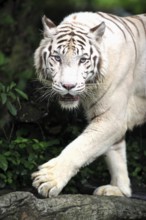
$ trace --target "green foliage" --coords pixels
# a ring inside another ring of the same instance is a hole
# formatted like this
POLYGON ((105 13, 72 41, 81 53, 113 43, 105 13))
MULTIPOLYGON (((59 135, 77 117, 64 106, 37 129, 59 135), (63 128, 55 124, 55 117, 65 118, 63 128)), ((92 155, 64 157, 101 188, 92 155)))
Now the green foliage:
POLYGON ((128 151, 128 165, 131 178, 135 181, 133 182, 137 182, 137 184, 141 184, 146 182, 146 164, 145 160, 146 152, 145 145, 146 147, 146 140, 141 138, 140 139, 136 138, 134 139, 132 138, 128 143, 127 149, 128 151))
POLYGON ((2 66, 6 64, 7 64, 7 59, 4 54, 4 52, 3 54, 0 50, 0 66, 2 66))
POLYGON ((14 104, 15 102, 20 103, 20 97, 25 99, 28 100, 28 97, 26 93, 25 93, 21 90, 17 88, 16 83, 12 82, 8 85, 4 85, 3 83, 0 83, 0 104, 6 106, 6 107, 11 115, 16 116, 17 114, 17 110, 14 104))
POLYGON ((111 1, 107 0, 92 0, 93 2, 94 7, 98 6, 99 7, 103 9, 111 9, 109 10, 119 8, 127 9, 134 13, 141 13, 142 10, 143 12, 143 7, 146 6, 146 3, 144 1, 134 0, 109 0, 111 1))
POLYGON ((47 161, 49 159, 49 155, 48 150, 54 146, 59 144, 58 140, 54 139, 53 139, 49 141, 40 141, 36 139, 30 139, 19 137, 16 138, 16 139, 9 142, 5 140, 1 140, 0 143, 0 149, 1 153, 0 158, 0 188, 9 187, 14 189, 17 188, 30 187, 31 185, 31 178, 30 176, 33 171, 36 170, 38 165, 43 163, 47 161))
POLYGON ((146 6, 146 2, 143 0, 139 1, 141 0, 89 0, 69 0, 68 2, 72 7, 75 6, 78 10, 78 8, 87 9, 87 10, 89 9, 94 11, 103 10, 103 11, 106 10, 112 11, 116 9, 120 9, 120 8, 131 12, 132 13, 140 13, 145 12, 144 10, 146 6))
MULTIPOLYGON (((49 140, 45 141, 41 141, 37 139, 31 138, 16 137, 16 139, 10 141, 2 140, 0 142, 0 148, 1 152, 0 159, 0 188, 8 187, 14 189, 21 189, 26 187, 31 188, 32 181, 30 176, 33 171, 37 170, 38 165, 42 164, 46 162, 50 159, 56 156, 61 152, 60 141, 62 142, 61 138, 53 138, 49 140)), ((68 193, 77 193, 81 192, 87 186, 97 187, 103 184, 108 184, 110 180, 109 173, 105 164, 102 158, 98 158, 95 162, 84 168, 73 178, 63 192, 68 193)), ((140 147, 138 141, 129 140, 128 144, 128 165, 130 177, 132 182, 136 183, 136 185, 140 185, 146 181, 146 165, 144 160, 140 159, 146 156, 146 151, 144 148, 146 141, 144 141, 140 147)), ((75 127, 72 129, 75 130, 75 127)))

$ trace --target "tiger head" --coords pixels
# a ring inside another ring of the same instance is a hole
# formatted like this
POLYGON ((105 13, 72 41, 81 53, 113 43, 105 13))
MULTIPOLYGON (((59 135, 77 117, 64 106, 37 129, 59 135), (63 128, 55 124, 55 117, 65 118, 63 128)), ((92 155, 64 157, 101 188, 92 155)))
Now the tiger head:
POLYGON ((42 19, 44 30, 44 37, 35 53, 35 66, 37 71, 38 77, 46 86, 51 84, 52 94, 59 96, 59 102, 63 108, 71 109, 76 108, 79 104, 81 97, 85 95, 87 91, 88 84, 95 82, 101 73, 100 72, 102 62, 101 61, 100 42, 105 30, 105 23, 103 22, 92 28, 80 23, 76 22, 63 22, 57 26, 49 19, 45 15, 42 19))

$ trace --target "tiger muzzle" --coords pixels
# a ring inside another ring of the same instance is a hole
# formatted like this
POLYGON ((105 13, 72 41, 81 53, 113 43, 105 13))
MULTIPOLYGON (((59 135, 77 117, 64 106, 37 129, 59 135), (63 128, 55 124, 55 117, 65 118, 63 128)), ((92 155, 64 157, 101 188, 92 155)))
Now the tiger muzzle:
POLYGON ((79 100, 79 96, 75 96, 68 94, 67 94, 63 96, 60 96, 60 101, 68 102, 72 102, 77 101, 79 100))

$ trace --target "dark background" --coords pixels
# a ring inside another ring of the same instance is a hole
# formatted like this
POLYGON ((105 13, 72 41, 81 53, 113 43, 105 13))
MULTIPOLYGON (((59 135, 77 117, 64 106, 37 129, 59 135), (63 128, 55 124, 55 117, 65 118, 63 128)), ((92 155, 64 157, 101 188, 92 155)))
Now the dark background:
MULTIPOLYGON (((58 0, 29 0, 24 1, 20 0, 0 0, 0 117, 0 190, 8 189, 13 190, 24 189, 32 191, 30 175, 36 169, 38 165, 43 163, 55 156, 72 140, 83 130, 86 125, 86 121, 82 110, 71 112, 65 112, 55 103, 49 103, 43 89, 41 84, 37 82, 33 65, 33 53, 38 46, 39 42, 42 37, 42 29, 41 18, 44 14, 51 19, 57 24, 67 15, 72 12, 79 11, 101 11, 113 13, 119 15, 128 15, 142 13, 146 12, 146 0, 66 0, 62 1, 58 0)), ((146 181, 146 138, 145 127, 143 126, 127 134, 128 150, 128 166, 133 188, 136 191, 145 189, 146 181)), ((101 157, 98 161, 85 168, 75 177, 70 181, 69 185, 65 188, 64 192, 68 193, 91 193, 94 187, 109 182, 109 175, 101 157)))

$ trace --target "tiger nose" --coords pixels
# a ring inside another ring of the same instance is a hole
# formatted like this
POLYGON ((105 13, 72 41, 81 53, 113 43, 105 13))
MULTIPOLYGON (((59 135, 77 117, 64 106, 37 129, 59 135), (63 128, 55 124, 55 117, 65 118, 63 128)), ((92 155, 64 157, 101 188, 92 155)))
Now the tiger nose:
POLYGON ((68 90, 69 90, 73 89, 76 85, 77 84, 62 84, 62 87, 68 90))

